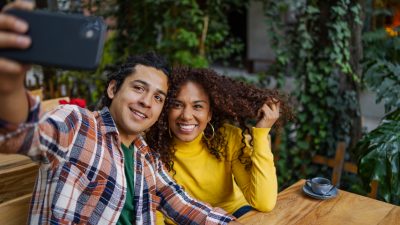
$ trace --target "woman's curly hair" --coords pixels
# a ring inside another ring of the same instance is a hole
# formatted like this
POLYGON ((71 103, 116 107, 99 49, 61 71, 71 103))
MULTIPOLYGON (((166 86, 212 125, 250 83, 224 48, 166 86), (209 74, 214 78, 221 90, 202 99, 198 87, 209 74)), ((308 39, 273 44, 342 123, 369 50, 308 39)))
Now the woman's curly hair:
MULTIPOLYGON (((159 152, 161 159, 169 171, 173 171, 173 162, 174 154, 176 150, 172 144, 173 139, 169 129, 168 118, 168 113, 172 105, 173 101, 177 96, 182 86, 190 81, 202 86, 209 98, 212 117, 210 122, 214 128, 215 134, 212 139, 206 138, 202 140, 206 145, 211 154, 220 159, 225 156, 225 149, 227 145, 227 141, 222 128, 224 123, 230 123, 240 127, 242 130, 242 141, 243 145, 239 157, 241 161, 247 168, 251 166, 251 161, 249 157, 245 157, 243 151, 245 147, 245 134, 252 134, 246 125, 249 119, 256 119, 258 110, 265 102, 270 103, 280 102, 280 117, 276 124, 278 127, 286 120, 292 117, 291 110, 288 105, 286 96, 275 90, 261 89, 251 85, 218 74, 214 71, 210 69, 199 69, 183 67, 173 68, 170 78, 170 88, 168 94, 166 103, 158 121, 146 134, 147 141, 152 148, 159 152)), ((205 137, 213 137, 213 131, 208 125, 204 131, 205 137)))

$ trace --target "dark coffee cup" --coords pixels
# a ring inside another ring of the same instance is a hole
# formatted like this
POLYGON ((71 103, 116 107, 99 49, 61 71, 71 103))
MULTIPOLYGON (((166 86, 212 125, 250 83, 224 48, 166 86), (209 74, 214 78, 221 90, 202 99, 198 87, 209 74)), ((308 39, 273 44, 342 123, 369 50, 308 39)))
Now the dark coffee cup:
POLYGON ((322 177, 316 177, 306 181, 308 186, 311 187, 312 191, 317 194, 323 195, 327 195, 333 188, 334 187, 331 183, 330 180, 322 177))

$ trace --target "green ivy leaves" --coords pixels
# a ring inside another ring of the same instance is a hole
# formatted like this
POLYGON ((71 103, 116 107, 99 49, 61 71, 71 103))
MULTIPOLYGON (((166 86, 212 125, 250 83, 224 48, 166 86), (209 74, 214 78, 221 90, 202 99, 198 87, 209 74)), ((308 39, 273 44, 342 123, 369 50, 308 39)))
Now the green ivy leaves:
POLYGON ((265 6, 265 13, 274 49, 277 57, 277 61, 273 68, 279 79, 283 80, 290 75, 296 82, 296 87, 293 94, 298 103, 296 115, 298 120, 292 125, 295 129, 286 129, 291 134, 285 134, 292 137, 287 144, 288 150, 281 148, 287 158, 289 170, 292 174, 291 178, 304 177, 316 172, 309 169, 309 158, 317 152, 321 154, 330 155, 335 151, 336 141, 341 140, 348 140, 350 136, 350 131, 354 117, 359 116, 358 100, 356 91, 356 87, 350 88, 344 86, 356 85, 359 79, 352 69, 350 47, 352 32, 350 27, 355 22, 359 22, 360 6, 349 0, 327 1, 266 1, 265 6), (288 25, 283 19, 282 9, 288 10, 283 14, 295 17, 288 25), (296 165, 297 160, 304 162, 296 165))

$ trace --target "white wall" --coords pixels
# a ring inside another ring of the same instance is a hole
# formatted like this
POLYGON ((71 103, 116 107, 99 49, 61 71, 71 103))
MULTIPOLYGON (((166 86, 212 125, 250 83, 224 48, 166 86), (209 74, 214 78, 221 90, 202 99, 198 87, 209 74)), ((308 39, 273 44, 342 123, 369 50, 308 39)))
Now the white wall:
POLYGON ((275 56, 269 44, 269 39, 267 33, 267 28, 263 11, 262 3, 260 2, 250 1, 250 5, 248 10, 247 19, 247 51, 246 55, 248 60, 254 60, 255 71, 264 70, 267 68, 268 64, 275 60, 275 56))

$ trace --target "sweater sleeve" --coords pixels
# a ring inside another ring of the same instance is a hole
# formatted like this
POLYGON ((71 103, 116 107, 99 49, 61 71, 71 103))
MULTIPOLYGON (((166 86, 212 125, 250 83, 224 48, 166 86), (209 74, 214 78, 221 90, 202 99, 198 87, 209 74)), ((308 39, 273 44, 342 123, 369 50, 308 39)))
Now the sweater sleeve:
POLYGON ((163 215, 160 211, 157 210, 156 213, 156 225, 165 225, 164 219, 165 221, 165 219, 163 215))
POLYGON ((270 128, 252 128, 253 140, 253 147, 251 147, 248 140, 246 140, 246 146, 244 150, 244 156, 250 157, 252 164, 251 169, 246 169, 244 165, 240 160, 240 150, 243 145, 242 142, 241 130, 236 127, 231 127, 233 129, 228 141, 228 145, 230 148, 232 159, 232 169, 236 183, 242 191, 248 203, 257 210, 264 212, 271 211, 275 206, 277 198, 277 178, 273 155, 271 151, 271 146, 269 134, 270 128))

